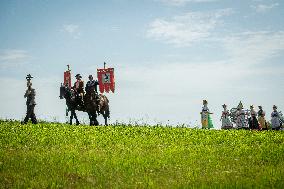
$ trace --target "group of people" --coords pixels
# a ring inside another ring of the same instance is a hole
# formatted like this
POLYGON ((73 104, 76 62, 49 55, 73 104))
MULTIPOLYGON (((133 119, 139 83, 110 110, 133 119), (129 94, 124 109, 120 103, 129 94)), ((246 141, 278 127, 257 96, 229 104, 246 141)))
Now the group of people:
MULTIPOLYGON (((79 74, 75 75, 76 81, 74 84, 71 88, 71 89, 75 94, 75 96, 78 106, 83 107, 84 103, 83 99, 86 91, 86 95, 90 95, 90 98, 95 98, 93 99, 99 100, 97 86, 98 88, 99 83, 98 81, 94 79, 92 75, 89 75, 89 80, 86 85, 84 91, 84 81, 82 80, 82 76, 79 74)), ((24 120, 20 123, 25 124, 31 119, 31 120, 33 124, 37 124, 37 119, 34 111, 36 104, 35 98, 36 94, 36 92, 34 88, 32 88, 32 84, 31 79, 33 78, 29 73, 26 77, 27 83, 27 89, 24 95, 24 98, 27 98, 26 102, 27 110, 24 120)))
MULTIPOLYGON (((230 112, 227 108, 226 104, 222 105, 223 109, 220 121, 222 121, 221 129, 230 129, 234 128, 240 129, 266 130, 270 129, 265 117, 265 112, 262 108, 262 106, 258 106, 259 110, 256 113, 252 104, 249 111, 245 111, 242 102, 240 102, 236 110, 237 111, 230 112), (235 127, 233 125, 235 122, 235 127)), ((97 88, 99 84, 98 80, 94 80, 93 76, 89 74, 89 80, 86 85, 84 91, 84 82, 81 75, 77 74, 75 77, 76 81, 71 89, 75 94, 75 96, 78 106, 83 107, 84 105, 84 96, 88 96, 90 98, 94 98, 95 100, 99 100, 97 88)), ((31 79, 33 78, 29 73, 26 78, 27 82, 27 89, 24 96, 27 100, 26 103, 27 107, 27 111, 25 119, 21 123, 26 124, 30 118, 33 124, 37 124, 37 119, 34 110, 36 104, 35 100, 36 92, 32 85, 31 79)), ((212 120, 210 115, 212 114, 209 110, 207 100, 203 100, 203 105, 201 113, 201 120, 202 128, 213 128, 212 120)), ((273 111, 271 114, 271 128, 274 130, 279 130, 282 126, 281 114, 277 111, 277 107, 275 104, 273 107, 273 111)))
MULTIPOLYGON (((253 105, 250 106, 250 110, 245 111, 242 102, 240 102, 235 111, 229 111, 226 104, 222 105, 223 109, 220 120, 222 123, 221 129, 234 129, 232 128, 240 129, 264 130, 267 130, 271 128, 273 130, 280 130, 282 126, 282 121, 280 112, 278 112, 277 107, 276 105, 273 106, 273 110, 271 114, 271 123, 267 122, 265 116, 265 112, 262 107, 263 106, 258 106, 259 110, 256 112, 253 105), (236 126, 234 127, 233 122, 236 126)), ((213 128, 212 120, 211 119, 210 114, 212 114, 209 110, 207 100, 203 100, 203 107, 201 113, 201 120, 202 128, 213 128)))
POLYGON ((94 99, 98 100, 98 90, 97 90, 99 83, 96 79, 95 81, 92 75, 89 75, 89 80, 86 85, 84 91, 84 81, 82 80, 82 76, 79 74, 78 74, 74 77, 76 78, 76 82, 75 82, 73 87, 71 89, 75 92, 75 96, 77 100, 78 105, 82 107, 84 106, 84 96, 86 91, 86 95, 90 95, 91 98, 96 98, 94 99))

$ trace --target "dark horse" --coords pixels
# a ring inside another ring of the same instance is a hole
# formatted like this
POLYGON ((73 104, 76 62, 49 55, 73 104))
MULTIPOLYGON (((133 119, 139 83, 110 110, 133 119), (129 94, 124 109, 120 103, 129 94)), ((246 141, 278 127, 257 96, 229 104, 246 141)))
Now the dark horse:
POLYGON ((78 110, 78 105, 77 101, 75 97, 74 91, 72 91, 69 87, 61 86, 60 89, 60 99, 61 99, 65 98, 67 107, 67 113, 66 113, 68 116, 68 111, 72 112, 71 113, 70 118, 70 125, 72 125, 73 117, 74 117, 76 121, 76 125, 78 125, 81 123, 78 120, 77 116, 75 111, 78 110))
POLYGON ((86 113, 87 111, 89 116, 90 121, 90 125, 97 125, 99 124, 96 118, 97 118, 97 113, 98 115, 102 114, 104 118, 105 122, 105 125, 108 125, 107 120, 110 116, 109 106, 109 102, 108 98, 104 95, 100 94, 98 95, 94 93, 87 93, 84 97, 84 101, 86 113))
POLYGON ((65 98, 66 100, 66 104, 68 109, 71 113, 70 118, 70 124, 72 124, 73 116, 76 120, 76 124, 78 125, 80 124, 77 118, 76 111, 75 113, 76 110, 80 111, 84 111, 88 113, 90 121, 90 125, 99 125, 98 121, 97 120, 97 113, 102 114, 105 120, 105 125, 107 125, 107 117, 108 119, 110 114, 109 111, 109 104, 108 106, 109 101, 105 95, 99 95, 98 101, 94 96, 95 95, 90 95, 86 94, 84 98, 84 107, 82 107, 78 106, 78 100, 77 102, 73 89, 72 91, 69 87, 61 86, 60 89, 60 97, 61 99, 65 98))

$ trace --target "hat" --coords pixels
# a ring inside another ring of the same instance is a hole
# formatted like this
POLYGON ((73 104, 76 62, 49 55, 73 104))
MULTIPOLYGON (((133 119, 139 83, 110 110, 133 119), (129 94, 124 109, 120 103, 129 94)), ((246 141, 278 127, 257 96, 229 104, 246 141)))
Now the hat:
POLYGON ((273 108, 277 109, 277 106, 275 105, 273 105, 273 108))
POLYGON ((252 105, 250 105, 250 108, 254 108, 254 106, 252 105))
POLYGON ((203 100, 203 104, 208 104, 207 100, 203 100))
POLYGON ((259 109, 262 109, 262 106, 259 105, 259 107, 258 105, 259 109))
POLYGON ((28 74, 26 77, 27 80, 31 80, 33 77, 32 78, 31 74, 28 74))
POLYGON ((78 78, 82 78, 83 77, 79 74, 77 74, 76 73, 75 78, 80 77, 78 78))
POLYGON ((239 109, 243 109, 243 105, 241 101, 240 102, 237 108, 239 109))
POLYGON ((88 76, 89 78, 94 76, 91 75, 88 76))
POLYGON ((228 106, 225 104, 222 105, 223 109, 224 108, 228 106))

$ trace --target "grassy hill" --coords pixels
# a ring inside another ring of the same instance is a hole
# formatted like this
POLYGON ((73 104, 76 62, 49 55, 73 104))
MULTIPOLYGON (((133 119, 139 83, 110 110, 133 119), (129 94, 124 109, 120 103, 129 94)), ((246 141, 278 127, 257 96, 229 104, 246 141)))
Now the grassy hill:
POLYGON ((97 127, 83 126, 71 126, 63 124, 53 124, 49 123, 34 125, 21 125, 17 122, 1 121, 0 126, 0 188, 284 188, 284 131, 265 131, 261 132, 240 130, 226 130, 222 131, 181 128, 159 127, 101 126, 97 127))

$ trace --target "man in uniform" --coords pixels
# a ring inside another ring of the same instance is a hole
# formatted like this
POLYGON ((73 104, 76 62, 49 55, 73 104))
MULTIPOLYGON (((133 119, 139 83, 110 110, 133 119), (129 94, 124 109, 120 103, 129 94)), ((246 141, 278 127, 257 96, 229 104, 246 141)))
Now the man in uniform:
POLYGON ((77 102, 79 105, 79 106, 83 107, 84 106, 83 102, 84 92, 84 81, 82 81, 82 79, 80 78, 82 78, 80 74, 78 74, 74 77, 76 78, 76 82, 74 84, 73 88, 75 92, 76 96, 77 102))
POLYGON ((34 110, 36 104, 35 101, 35 97, 36 93, 34 88, 32 88, 31 78, 33 78, 29 73, 26 78, 27 80, 27 89, 25 93, 24 97, 27 98, 26 104, 27 106, 27 111, 26 116, 22 124, 26 124, 31 117, 32 124, 37 124, 37 120, 35 115, 34 110))
POLYGON ((99 109, 99 98, 97 88, 99 84, 100 83, 96 80, 94 80, 92 75, 89 75, 89 80, 86 85, 85 90, 86 90, 86 94, 90 95, 91 97, 91 99, 95 99, 96 101, 96 103, 98 106, 99 109))
POLYGON ((89 81, 87 83, 85 88, 86 92, 87 93, 91 93, 95 92, 97 95, 97 87, 99 84, 97 80, 94 80, 92 75, 89 75, 89 81))

